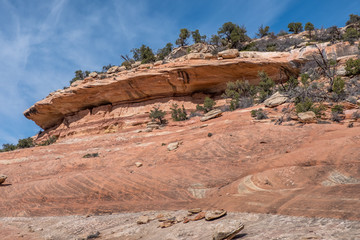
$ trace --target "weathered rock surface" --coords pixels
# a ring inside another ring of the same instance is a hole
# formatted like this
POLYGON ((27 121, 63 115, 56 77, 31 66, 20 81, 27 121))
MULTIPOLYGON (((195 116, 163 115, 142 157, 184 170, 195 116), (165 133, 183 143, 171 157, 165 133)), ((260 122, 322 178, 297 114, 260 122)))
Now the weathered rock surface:
POLYGON ((93 215, 115 213, 121 211, 133 211, 200 208, 206 211, 211 209, 225 209, 229 211, 255 212, 315 217, 327 217, 360 220, 360 194, 358 190, 360 177, 359 148, 360 123, 354 122, 353 129, 340 124, 309 124, 297 126, 288 126, 259 123, 253 121, 248 109, 222 113, 222 117, 209 121, 206 128, 201 128, 200 116, 181 122, 171 122, 162 129, 151 132, 135 132, 145 127, 146 123, 138 125, 139 118, 131 118, 132 128, 106 133, 102 132, 91 134, 87 131, 80 135, 68 135, 51 145, 0 153, 0 161, 1 171, 11 179, 11 184, 2 184, 0 188, 0 216, 49 216, 56 215, 89 214, 93 215), (182 145, 174 151, 168 151, 167 143, 182 141, 182 145), (99 153, 99 157, 88 159, 82 157, 88 153, 99 153), (335 181, 333 175, 334 170, 344 177, 335 181), (134 163, 140 161, 145 167, 137 168, 134 163), (209 132, 213 133, 211 139, 207 136, 209 132), (324 184, 328 179, 332 184, 324 184))
MULTIPOLYGON (((175 240, 207 240, 215 238, 216 231, 223 232, 227 229, 231 230, 231 225, 235 229, 239 227, 241 221, 246 227, 235 235, 234 239, 252 240, 267 239, 297 240, 314 239, 339 240, 340 239, 357 239, 360 234, 360 225, 359 221, 349 221, 340 219, 318 218, 309 218, 278 215, 246 213, 229 213, 227 216, 216 221, 192 221, 186 224, 176 224, 168 228, 158 228, 158 222, 152 221, 147 224, 138 225, 135 219, 144 214, 156 214, 156 212, 140 212, 138 213, 124 213, 108 215, 99 215, 86 218, 82 216, 40 217, 28 217, 0 218, 1 225, 0 230, 1 239, 5 240, 24 239, 28 240, 51 239, 80 239, 90 235, 88 233, 101 232, 99 239, 108 239, 135 240, 139 239, 154 240, 170 239, 175 240), (36 226, 33 231, 29 232, 29 226, 36 226)), ((173 211, 168 213, 174 215, 181 215, 186 211, 173 211)))
POLYGON ((218 117, 222 115, 222 110, 218 109, 214 109, 210 111, 205 114, 204 115, 204 116, 199 120, 203 122, 214 118, 218 117))
POLYGON ((7 176, 5 175, 0 174, 0 184, 4 183, 7 178, 7 176))
POLYGON ((298 118, 299 121, 305 123, 310 123, 315 121, 316 117, 315 113, 312 111, 308 111, 306 112, 301 112, 297 114, 298 118))
POLYGON ((277 92, 270 97, 264 101, 265 106, 268 107, 275 107, 280 105, 284 103, 288 100, 288 97, 283 95, 279 92, 277 92))

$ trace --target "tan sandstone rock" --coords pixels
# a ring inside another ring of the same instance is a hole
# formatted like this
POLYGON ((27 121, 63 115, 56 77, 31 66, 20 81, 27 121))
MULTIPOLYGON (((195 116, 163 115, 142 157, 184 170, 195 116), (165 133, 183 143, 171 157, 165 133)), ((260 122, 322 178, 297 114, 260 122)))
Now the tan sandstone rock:
POLYGON ((310 123, 315 122, 316 118, 316 116, 314 112, 312 111, 308 111, 306 112, 302 112, 297 114, 298 118, 299 121, 305 123, 310 123))
POLYGON ((228 59, 235 58, 239 56, 239 51, 236 49, 228 49, 223 51, 222 51, 218 53, 218 57, 222 57, 224 59, 228 59))
POLYGON ((213 235, 213 240, 230 240, 234 238, 240 231, 244 229, 244 224, 235 222, 237 223, 225 224, 221 223, 216 226, 215 228, 215 232, 213 235))
POLYGON ((114 66, 110 68, 109 68, 107 72, 109 74, 115 73, 117 71, 118 67, 119 66, 114 66))
POLYGON ((228 212, 222 209, 221 210, 209 211, 206 212, 205 216, 205 220, 209 221, 217 219, 226 215, 227 213, 228 212))
POLYGON ((284 103, 288 100, 288 97, 283 95, 279 92, 277 92, 274 94, 269 98, 264 101, 265 106, 268 107, 275 107, 280 105, 284 103))
POLYGON ((222 111, 219 109, 214 109, 210 111, 203 116, 203 117, 199 120, 203 122, 204 121, 205 121, 218 117, 222 115, 222 111))
POLYGON ((170 151, 172 151, 178 148, 180 144, 180 142, 176 141, 178 142, 175 142, 168 144, 167 149, 170 151))
POLYGON ((98 75, 98 73, 96 72, 91 72, 89 75, 89 77, 96 78, 98 75))

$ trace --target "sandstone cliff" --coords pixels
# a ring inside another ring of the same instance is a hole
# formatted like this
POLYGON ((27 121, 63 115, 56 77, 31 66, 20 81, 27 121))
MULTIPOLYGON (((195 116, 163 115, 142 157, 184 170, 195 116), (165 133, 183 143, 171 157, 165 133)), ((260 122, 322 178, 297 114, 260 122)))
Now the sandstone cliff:
POLYGON ((297 74, 299 70, 288 59, 290 53, 269 54, 265 53, 263 54, 258 54, 253 58, 238 58, 227 60, 191 60, 157 66, 149 69, 141 69, 111 74, 104 79, 98 79, 88 78, 76 86, 50 94, 47 98, 38 102, 24 113, 26 117, 32 120, 42 128, 46 129, 62 122, 65 116, 79 111, 85 109, 90 109, 97 106, 109 104, 115 105, 138 102, 158 98, 189 95, 195 92, 207 92, 214 93, 223 91, 228 81, 233 81, 239 79, 248 79, 253 85, 258 82, 257 71, 264 70, 273 78, 279 80, 287 80, 287 74, 297 74), (283 69, 286 74, 280 74, 283 69))
MULTIPOLYGON (((100 116, 108 116, 104 120, 111 122, 102 127, 106 128, 116 123, 118 119, 148 112, 149 106, 155 103, 149 100, 158 99, 166 102, 179 96, 186 97, 180 99, 181 103, 193 107, 198 102, 194 94, 200 92, 214 94, 222 92, 225 88, 227 82, 246 79, 255 86, 258 82, 258 71, 264 71, 275 81, 285 81, 292 75, 298 74, 303 63, 312 59, 313 55, 317 53, 317 49, 313 46, 307 46, 287 52, 244 52, 230 51, 226 54, 219 54, 217 60, 209 53, 191 53, 165 64, 141 65, 131 70, 119 72, 115 70, 101 76, 88 77, 83 81, 76 81, 70 88, 56 91, 34 105, 24 112, 25 116, 33 121, 43 129, 57 128, 68 129, 70 124, 84 118, 97 122, 100 116)), ((330 59, 349 55, 358 54, 357 46, 342 42, 332 45, 325 43, 319 45, 330 59)), ((72 135, 71 131, 66 133, 72 135)))

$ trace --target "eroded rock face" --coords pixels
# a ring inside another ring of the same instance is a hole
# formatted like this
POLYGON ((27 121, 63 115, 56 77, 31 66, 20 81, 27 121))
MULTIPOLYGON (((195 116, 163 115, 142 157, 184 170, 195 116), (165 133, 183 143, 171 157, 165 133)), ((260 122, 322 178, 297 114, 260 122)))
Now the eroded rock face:
MULTIPOLYGON (((126 70, 122 67, 112 68, 109 74, 105 74, 96 79, 89 77, 82 81, 76 81, 68 89, 56 91, 26 110, 23 115, 32 120, 43 129, 48 129, 62 124, 67 117, 78 116, 80 111, 87 110, 92 114, 93 110, 100 106, 110 106, 110 109, 122 105, 138 103, 156 99, 178 96, 189 96, 197 92, 220 93, 225 89, 227 82, 242 79, 248 80, 250 84, 257 85, 259 81, 258 72, 263 70, 275 81, 286 81, 291 75, 298 74, 302 64, 313 59, 313 55, 318 53, 318 49, 313 46, 304 47, 287 52, 242 52, 232 49, 220 53, 222 60, 215 60, 210 52, 212 48, 199 45, 200 50, 171 61, 165 64, 148 66, 142 65, 138 62, 133 65, 134 69, 126 70)), ((318 45, 330 59, 334 57, 339 59, 356 54, 360 51, 354 46, 344 42, 327 46, 327 42, 318 45)), ((133 114, 142 114, 145 112, 137 112, 133 114)), ((187 51, 183 46, 182 50, 187 51)))
POLYGON ((297 74, 299 71, 289 59, 290 53, 280 53, 275 57, 274 53, 258 53, 258 58, 236 58, 222 61, 214 60, 203 60, 199 59, 173 63, 164 64, 150 69, 137 69, 129 71, 115 72, 110 76, 104 79, 94 79, 90 78, 83 81, 77 82, 67 89, 59 91, 38 102, 23 113, 26 117, 32 120, 43 129, 47 129, 60 124, 66 116, 71 115, 84 109, 91 109, 95 107, 108 104, 113 105, 124 103, 142 102, 148 100, 174 96, 180 96, 189 95, 195 92, 204 92, 215 93, 223 91, 226 87, 227 82, 242 79, 247 79, 250 83, 255 85, 259 82, 258 75, 258 71, 262 70, 266 71, 269 76, 276 80, 286 81, 288 77, 286 74, 282 74, 281 80, 279 76, 281 69, 286 69, 287 74, 297 74))

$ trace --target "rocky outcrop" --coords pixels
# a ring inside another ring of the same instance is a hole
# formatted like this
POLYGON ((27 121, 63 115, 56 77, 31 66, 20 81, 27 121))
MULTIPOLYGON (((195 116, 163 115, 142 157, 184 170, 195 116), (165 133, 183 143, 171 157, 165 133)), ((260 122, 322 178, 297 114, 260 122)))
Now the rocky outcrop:
POLYGON ((164 64, 150 69, 135 69, 128 71, 115 72, 103 79, 98 79, 88 78, 67 89, 56 91, 34 105, 24 112, 25 116, 33 121, 42 128, 45 129, 61 124, 65 117, 86 109, 90 110, 96 107, 104 105, 115 106, 113 105, 141 102, 148 100, 174 96, 189 95, 196 92, 202 92, 217 93, 224 90, 227 82, 242 79, 246 79, 252 84, 257 84, 259 81, 258 76, 258 71, 263 70, 267 72, 269 76, 276 80, 286 81, 289 74, 298 74, 297 61, 289 59, 291 57, 289 53, 278 53, 275 58, 273 53, 258 53, 256 58, 238 58, 226 60, 202 60, 188 61, 164 64), (286 74, 280 74, 283 70, 286 74))
MULTIPOLYGON (((318 53, 317 47, 309 46, 287 52, 242 52, 232 49, 219 53, 222 58, 232 57, 228 59, 219 60, 210 58, 212 48, 198 45, 199 49, 195 52, 169 62, 165 64, 148 65, 142 65, 138 62, 133 64, 134 69, 126 70, 122 67, 113 67, 105 74, 89 77, 82 81, 77 81, 69 88, 54 92, 28 109, 23 113, 27 118, 32 120, 43 129, 47 129, 67 123, 69 117, 82 115, 84 116, 97 114, 99 108, 107 108, 106 112, 110 114, 116 109, 129 103, 133 104, 148 101, 154 99, 163 99, 167 97, 186 96, 199 92, 212 93, 221 93, 225 88, 227 82, 242 79, 248 80, 251 84, 255 85, 259 83, 258 71, 264 71, 275 81, 285 81, 292 75, 298 74, 302 63, 311 60, 313 55, 318 53)), ((319 44, 328 57, 340 57, 357 54, 359 50, 354 46, 343 42, 333 45, 319 44)))

